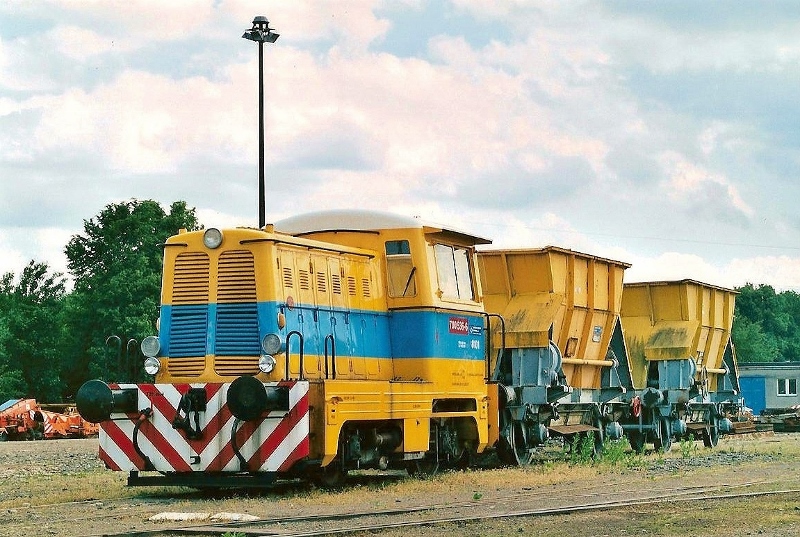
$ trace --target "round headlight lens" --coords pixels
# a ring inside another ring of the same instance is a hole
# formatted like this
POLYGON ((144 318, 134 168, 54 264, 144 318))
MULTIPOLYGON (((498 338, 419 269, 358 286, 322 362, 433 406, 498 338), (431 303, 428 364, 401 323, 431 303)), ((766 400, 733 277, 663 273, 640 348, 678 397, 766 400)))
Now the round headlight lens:
POLYGON ((268 354, 264 354, 266 355, 262 355, 259 361, 259 370, 263 373, 268 373, 272 372, 276 364, 276 361, 274 357, 268 354))
POLYGON ((144 369, 147 374, 151 375, 155 375, 159 372, 161 365, 160 360, 154 357, 147 357, 144 362, 144 369))
POLYGON ((272 355, 278 354, 283 351, 283 341, 279 334, 270 333, 265 335, 262 339, 262 348, 265 354, 272 355))
POLYGON ((210 249, 214 249, 219 247, 223 241, 223 237, 222 233, 219 229, 215 228, 208 228, 204 233, 203 238, 203 242, 206 247, 210 249))
POLYGON ((141 350, 144 355, 148 357, 153 357, 157 356, 160 350, 160 343, 158 337, 150 335, 144 338, 141 343, 141 350))

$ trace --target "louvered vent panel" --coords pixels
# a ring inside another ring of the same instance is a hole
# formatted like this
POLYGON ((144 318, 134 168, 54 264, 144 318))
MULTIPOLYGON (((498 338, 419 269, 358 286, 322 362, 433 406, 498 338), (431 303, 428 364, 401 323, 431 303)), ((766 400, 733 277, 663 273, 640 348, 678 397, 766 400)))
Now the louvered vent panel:
POLYGON ((177 255, 175 263, 172 296, 172 304, 207 303, 209 296, 209 258, 205 253, 198 252, 194 253, 182 253, 177 255))
POLYGON ((327 291, 326 278, 325 273, 321 272, 316 272, 317 292, 326 293, 327 291))
POLYGON ((257 357, 231 357, 217 356, 215 363, 215 372, 219 375, 225 377, 236 377, 244 375, 254 375, 259 373, 257 357))
POLYGON ((247 251, 228 251, 220 256, 218 268, 218 286, 215 347, 216 351, 215 370, 222 375, 251 373, 253 356, 260 356, 260 347, 254 259, 252 253, 247 251), (250 364, 242 365, 240 360, 225 357, 249 356, 246 360, 250 364))
POLYGON ((342 293, 341 277, 337 274, 331 274, 331 285, 333 293, 341 295, 342 293))
POLYGON ((167 368, 170 375, 176 377, 200 377, 205 368, 205 356, 200 357, 184 358, 177 358, 171 357, 168 363, 167 368))
POLYGON ((233 302, 256 301, 256 288, 254 258, 250 251, 228 251, 221 254, 218 263, 218 276, 217 303, 228 303, 233 302))
POLYGON ((292 270, 288 267, 283 267, 283 281, 284 287, 289 288, 293 288, 293 283, 292 270))
POLYGON ((260 356, 260 344, 257 307, 255 302, 249 303, 218 304, 217 308, 216 331, 216 356, 232 356, 243 355, 260 356))
POLYGON ((347 280, 348 292, 350 296, 357 296, 357 292, 356 279, 351 276, 347 278, 347 280))
POLYGON ((368 299, 371 295, 370 281, 367 279, 362 279, 362 290, 363 296, 368 299))
POLYGON ((302 290, 310 290, 310 281, 309 272, 305 270, 299 270, 299 288, 302 290))
POLYGON ((201 305, 193 305, 173 306, 171 310, 171 319, 169 335, 170 341, 169 349, 170 359, 188 357, 206 357, 206 343, 208 308, 207 304, 201 305))

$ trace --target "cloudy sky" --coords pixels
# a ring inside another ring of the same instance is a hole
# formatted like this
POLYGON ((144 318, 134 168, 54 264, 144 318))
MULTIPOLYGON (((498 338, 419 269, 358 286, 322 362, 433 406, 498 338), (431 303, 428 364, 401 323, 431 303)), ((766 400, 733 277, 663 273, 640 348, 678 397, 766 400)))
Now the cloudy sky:
POLYGON ((45 261, 55 270, 67 271, 62 247, 105 205, 133 198, 189 202, 205 225, 257 225, 258 45, 240 38, 256 15, 266 15, 281 38, 265 48, 267 221, 321 209, 364 207, 419 217, 493 239, 501 247, 556 245, 632 263, 625 280, 693 278, 729 287, 752 282, 800 292, 800 2, 750 1, 374 0, 210 1, 164 0, 3 0, 0 4, 0 273, 17 272, 30 260, 45 261))

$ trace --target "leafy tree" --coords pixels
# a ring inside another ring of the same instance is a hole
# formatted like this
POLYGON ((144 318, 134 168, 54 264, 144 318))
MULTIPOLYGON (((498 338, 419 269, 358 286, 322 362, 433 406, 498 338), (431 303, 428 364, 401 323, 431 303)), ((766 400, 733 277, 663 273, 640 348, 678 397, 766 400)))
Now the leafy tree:
POLYGON ((764 332, 759 322, 753 322, 746 317, 737 317, 734 322, 732 333, 732 337, 733 341, 736 346, 736 352, 738 360, 742 362, 772 362, 778 360, 779 356, 778 345, 774 338, 764 332))
POLYGON ((791 291, 778 293, 769 285, 755 285, 749 284, 737 289, 740 293, 736 300, 736 306, 733 330, 733 340, 737 347, 737 356, 742 362, 753 361, 759 362, 778 361, 800 361, 800 295, 791 291))
POLYGON ((141 363, 137 344, 145 336, 154 334, 160 296, 162 257, 162 242, 182 228, 199 229, 194 209, 188 209, 185 202, 174 202, 167 214, 157 202, 150 200, 132 200, 108 205, 94 218, 84 221, 84 232, 71 238, 65 249, 69 269, 74 278, 74 291, 65 305, 72 356, 80 356, 65 368, 64 375, 72 394, 88 377, 120 381, 133 381, 141 363), (120 355, 129 359, 127 363, 118 361, 120 355))
POLYGON ((65 282, 61 273, 50 273, 47 264, 31 261, 22 271, 16 284, 13 273, 6 273, 0 281, 0 381, 0 400, 28 396, 45 401, 55 401, 60 397, 62 384, 59 375, 62 354, 60 346, 61 322, 61 311, 65 289, 65 282))

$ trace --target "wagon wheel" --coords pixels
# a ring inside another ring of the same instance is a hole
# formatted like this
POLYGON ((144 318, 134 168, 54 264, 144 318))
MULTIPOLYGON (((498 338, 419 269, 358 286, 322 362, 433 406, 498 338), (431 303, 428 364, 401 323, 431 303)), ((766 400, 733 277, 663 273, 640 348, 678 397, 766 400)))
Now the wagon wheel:
POLYGON ((508 437, 502 437, 498 448, 498 455, 502 462, 518 466, 526 466, 530 464, 532 459, 532 452, 528 445, 522 422, 515 421, 510 424, 508 437))
POLYGON ((669 451, 672 445, 671 428, 668 418, 659 418, 659 437, 655 439, 654 446, 656 450, 661 450, 665 453, 669 451))
POLYGON ((604 448, 604 431, 602 418, 598 416, 593 420, 593 426, 597 428, 597 431, 592 431, 594 438, 594 447, 593 456, 598 456, 603 454, 604 448))

